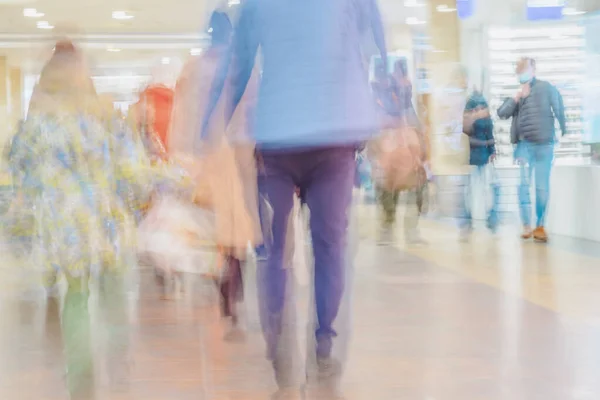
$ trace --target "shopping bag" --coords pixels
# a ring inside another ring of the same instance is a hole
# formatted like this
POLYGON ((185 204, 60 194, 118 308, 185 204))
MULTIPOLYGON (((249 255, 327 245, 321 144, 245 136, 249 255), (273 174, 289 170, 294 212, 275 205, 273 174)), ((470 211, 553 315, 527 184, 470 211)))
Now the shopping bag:
POLYGON ((402 128, 385 130, 382 135, 375 140, 372 152, 375 160, 377 170, 375 177, 377 184, 383 189, 392 191, 413 189, 423 182, 425 178, 425 172, 422 161, 422 151, 421 144, 418 137, 418 133, 414 129, 407 127, 402 128))
POLYGON ((214 222, 214 215, 210 211, 196 207, 191 204, 177 198, 166 196, 156 201, 138 228, 138 251, 148 255, 155 267, 169 273, 175 271, 203 274, 209 274, 213 272, 214 265, 217 261, 216 248, 214 240, 215 231, 214 222))

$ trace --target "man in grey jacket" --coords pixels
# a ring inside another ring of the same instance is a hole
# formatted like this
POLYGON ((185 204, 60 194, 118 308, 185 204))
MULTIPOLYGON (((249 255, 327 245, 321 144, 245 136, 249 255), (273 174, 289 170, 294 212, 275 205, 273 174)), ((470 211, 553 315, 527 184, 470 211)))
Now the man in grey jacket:
POLYGON ((535 77, 536 67, 535 60, 528 58, 521 58, 517 64, 516 71, 521 88, 513 98, 507 98, 498 111, 498 116, 502 119, 512 118, 511 133, 511 142, 516 145, 514 155, 521 168, 521 182, 519 188, 519 200, 521 217, 524 229, 521 238, 526 239, 533 237, 536 241, 547 242, 547 235, 544 228, 544 223, 549 196, 550 176, 556 139, 555 126, 555 119, 558 120, 562 134, 566 134, 566 123, 562 98, 556 87, 545 81, 540 80, 535 77), (535 231, 531 229, 531 214, 530 185, 532 176, 535 171, 536 205, 536 215, 537 219, 535 231))

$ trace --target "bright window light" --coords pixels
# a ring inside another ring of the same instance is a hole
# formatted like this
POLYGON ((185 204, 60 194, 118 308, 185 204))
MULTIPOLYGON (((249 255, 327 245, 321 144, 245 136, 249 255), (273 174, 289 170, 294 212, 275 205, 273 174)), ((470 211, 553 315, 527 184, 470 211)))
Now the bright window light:
POLYGON ((440 5, 436 7, 436 10, 439 12, 445 13, 454 12, 456 11, 456 8, 451 8, 446 5, 440 5))

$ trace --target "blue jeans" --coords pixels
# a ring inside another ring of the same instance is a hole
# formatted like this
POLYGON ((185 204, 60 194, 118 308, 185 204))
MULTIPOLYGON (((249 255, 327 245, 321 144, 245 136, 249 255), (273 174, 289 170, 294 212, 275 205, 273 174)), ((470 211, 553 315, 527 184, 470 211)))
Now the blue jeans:
POLYGON ((497 179, 494 167, 492 164, 477 166, 472 166, 472 170, 468 177, 465 186, 463 206, 462 210, 461 227, 464 229, 470 229, 472 225, 473 188, 476 183, 483 184, 485 188, 486 197, 484 199, 488 213, 487 218, 487 225, 490 230, 495 231, 499 223, 498 208, 500 190, 497 179), (491 191, 491 205, 488 197, 491 191))
POLYGON ((554 154, 554 143, 542 144, 538 144, 524 141, 518 144, 515 153, 515 158, 519 161, 520 169, 520 182, 518 194, 519 198, 521 219, 524 226, 531 226, 531 205, 530 192, 532 176, 535 176, 536 208, 536 227, 543 227, 545 220, 550 188, 550 177, 554 154))

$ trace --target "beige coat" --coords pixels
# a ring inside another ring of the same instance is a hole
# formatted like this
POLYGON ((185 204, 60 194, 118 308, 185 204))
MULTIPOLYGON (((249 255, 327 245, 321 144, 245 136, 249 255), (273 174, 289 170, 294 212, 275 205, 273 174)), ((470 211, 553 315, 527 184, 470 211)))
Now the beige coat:
MULTIPOLYGON (((218 65, 220 55, 217 50, 210 50, 202 56, 192 59, 184 68, 176 87, 169 143, 169 150, 173 158, 186 165, 195 178, 200 197, 206 198, 206 205, 214 208, 216 224, 216 242, 223 247, 231 249, 235 255, 241 258, 245 255, 248 244, 257 245, 262 239, 258 217, 256 165, 254 155, 254 143, 250 140, 249 129, 251 122, 251 109, 256 99, 257 80, 254 76, 230 124, 226 128, 224 98, 223 94, 211 118, 208 138, 202 141, 199 146, 197 142, 209 97, 209 93, 218 65)), ((223 92, 228 90, 227 84, 223 92)))

